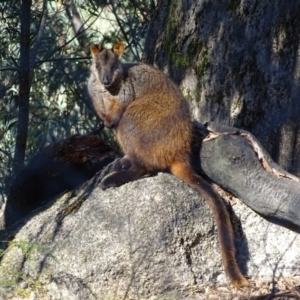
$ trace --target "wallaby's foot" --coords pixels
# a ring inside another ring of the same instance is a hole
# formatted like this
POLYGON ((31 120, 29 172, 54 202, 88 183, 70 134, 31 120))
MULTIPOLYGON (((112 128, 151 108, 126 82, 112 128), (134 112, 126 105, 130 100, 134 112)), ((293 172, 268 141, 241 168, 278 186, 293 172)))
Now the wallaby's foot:
POLYGON ((104 190, 111 187, 117 187, 129 182, 134 181, 143 177, 146 173, 144 169, 137 166, 132 166, 131 164, 131 160, 125 158, 118 161, 119 163, 121 160, 121 163, 117 165, 123 169, 121 171, 118 171, 111 173, 104 177, 100 183, 100 188, 104 190), (127 168, 129 169, 124 169, 122 168, 127 168))
POLYGON ((99 185, 101 189, 105 190, 105 189, 113 187, 117 187, 122 185, 128 182, 136 180, 140 178, 140 177, 130 171, 122 171, 118 172, 115 172, 110 174, 103 178, 99 185))
POLYGON ((113 169, 114 171, 118 171, 127 170, 131 168, 132 166, 132 165, 131 161, 127 158, 124 157, 114 162, 113 169))
POLYGON ((112 173, 108 175, 102 179, 99 185, 99 187, 103 190, 104 190, 111 187, 116 187, 122 185, 122 183, 118 183, 116 180, 115 176, 111 176, 115 174, 116 173, 112 173))

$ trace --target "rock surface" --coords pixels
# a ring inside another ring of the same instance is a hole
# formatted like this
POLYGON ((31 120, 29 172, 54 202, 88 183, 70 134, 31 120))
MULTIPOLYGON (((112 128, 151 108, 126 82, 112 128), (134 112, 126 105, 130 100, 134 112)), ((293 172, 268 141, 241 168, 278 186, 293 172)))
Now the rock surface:
MULTIPOLYGON (((70 210, 63 219, 58 218, 60 211, 76 199, 63 197, 46 210, 27 220, 24 226, 20 228, 3 257, 0 266, 0 283, 3 299, 19 299, 25 294, 34 299, 125 299, 125 295, 133 299, 182 299, 188 296, 192 299, 209 299, 204 290, 202 294, 200 286, 210 286, 213 282, 227 290, 228 282, 224 273, 214 223, 206 204, 197 193, 169 174, 160 174, 152 178, 147 178, 105 191, 96 188, 78 210, 70 210), (163 297, 154 298, 163 293, 163 297)), ((267 222, 234 197, 230 202, 233 210, 232 217, 236 234, 237 256, 241 267, 250 277, 255 282, 294 278, 298 284, 300 251, 300 239, 296 233, 267 222)), ((244 294, 250 294, 253 289, 249 289, 244 294)))

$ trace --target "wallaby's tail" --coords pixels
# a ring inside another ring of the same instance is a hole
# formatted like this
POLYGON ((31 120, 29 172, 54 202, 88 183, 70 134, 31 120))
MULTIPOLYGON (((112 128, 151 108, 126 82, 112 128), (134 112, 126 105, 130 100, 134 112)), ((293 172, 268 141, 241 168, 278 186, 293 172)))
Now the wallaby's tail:
POLYGON ((173 164, 170 169, 173 175, 185 182, 199 193, 205 200, 209 206, 213 214, 217 226, 219 242, 220 244, 225 271, 231 282, 234 286, 239 287, 249 285, 248 281, 242 274, 237 264, 235 254, 234 236, 229 215, 223 199, 213 189, 211 185, 198 175, 194 171, 188 163, 177 162, 173 164))

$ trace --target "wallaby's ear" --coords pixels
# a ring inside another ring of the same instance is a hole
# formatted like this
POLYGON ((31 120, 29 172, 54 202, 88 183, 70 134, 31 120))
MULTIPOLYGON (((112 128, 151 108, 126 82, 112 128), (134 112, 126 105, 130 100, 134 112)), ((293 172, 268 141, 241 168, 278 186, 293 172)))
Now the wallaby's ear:
POLYGON ((99 54, 102 49, 102 45, 100 44, 94 44, 90 46, 90 50, 93 57, 94 57, 99 54))
POLYGON ((124 43, 117 43, 114 45, 112 50, 115 55, 117 55, 120 60, 124 52, 125 47, 124 43))

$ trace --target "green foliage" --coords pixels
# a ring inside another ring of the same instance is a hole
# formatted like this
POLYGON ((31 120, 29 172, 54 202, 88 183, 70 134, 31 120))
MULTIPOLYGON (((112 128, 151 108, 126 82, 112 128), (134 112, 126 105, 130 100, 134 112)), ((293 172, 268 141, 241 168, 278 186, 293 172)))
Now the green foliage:
POLYGON ((0 258, 10 249, 13 247, 17 247, 17 248, 21 249, 22 253, 26 259, 30 259, 32 255, 33 255, 36 253, 43 253, 47 251, 47 250, 45 246, 34 243, 28 242, 30 241, 20 240, 14 240, 10 242, 8 241, 3 241, 0 243, 7 244, 7 248, 5 249, 0 249, 0 258))
MULTIPOLYGON (((72 1, 45 1, 37 0, 32 3, 30 25, 31 34, 30 41, 32 79, 29 103, 30 107, 26 153, 26 161, 49 143, 62 139, 74 134, 81 134, 90 133, 99 129, 99 122, 88 107, 89 99, 86 89, 90 61, 89 44, 101 42, 106 44, 118 41, 125 41, 127 45, 125 60, 137 60, 141 57, 143 43, 150 19, 156 5, 154 1, 129 0, 125 1, 76 0, 72 1)), ((9 186, 16 140, 18 116, 19 84, 20 80, 18 73, 20 54, 20 1, 12 0, 0 3, 0 23, 1 27, 0 36, 1 41, 0 50, 0 196, 0 205, 3 200, 9 186)))
POLYGON ((30 259, 31 256, 36 253, 42 253, 46 251, 45 247, 44 246, 26 241, 17 240, 13 240, 10 244, 9 248, 10 247, 14 247, 14 246, 21 249, 23 254, 26 259, 30 259))
MULTIPOLYGON (((10 279, 0 282, 0 287, 5 288, 9 287, 7 299, 13 299, 18 298, 25 299, 29 299, 30 295, 34 292, 40 296, 44 295, 45 290, 44 286, 45 280, 43 279, 44 275, 47 275, 47 272, 42 272, 36 276, 32 276, 28 277, 22 270, 19 271, 15 271, 9 275, 11 275, 10 279), (20 283, 25 283, 25 288, 20 285, 20 283)), ((14 240, 10 242, 6 241, 1 243, 8 243, 8 248, 0 253, 0 258, 6 252, 15 247, 22 251, 23 258, 34 264, 33 256, 39 254, 44 254, 49 251, 45 246, 36 243, 32 243, 28 241, 22 240, 14 240)), ((51 257, 56 260, 51 254, 50 255, 51 257)), ((47 253, 48 258, 49 257, 49 253, 47 253)), ((7 272, 11 272, 8 269, 7 272)))

